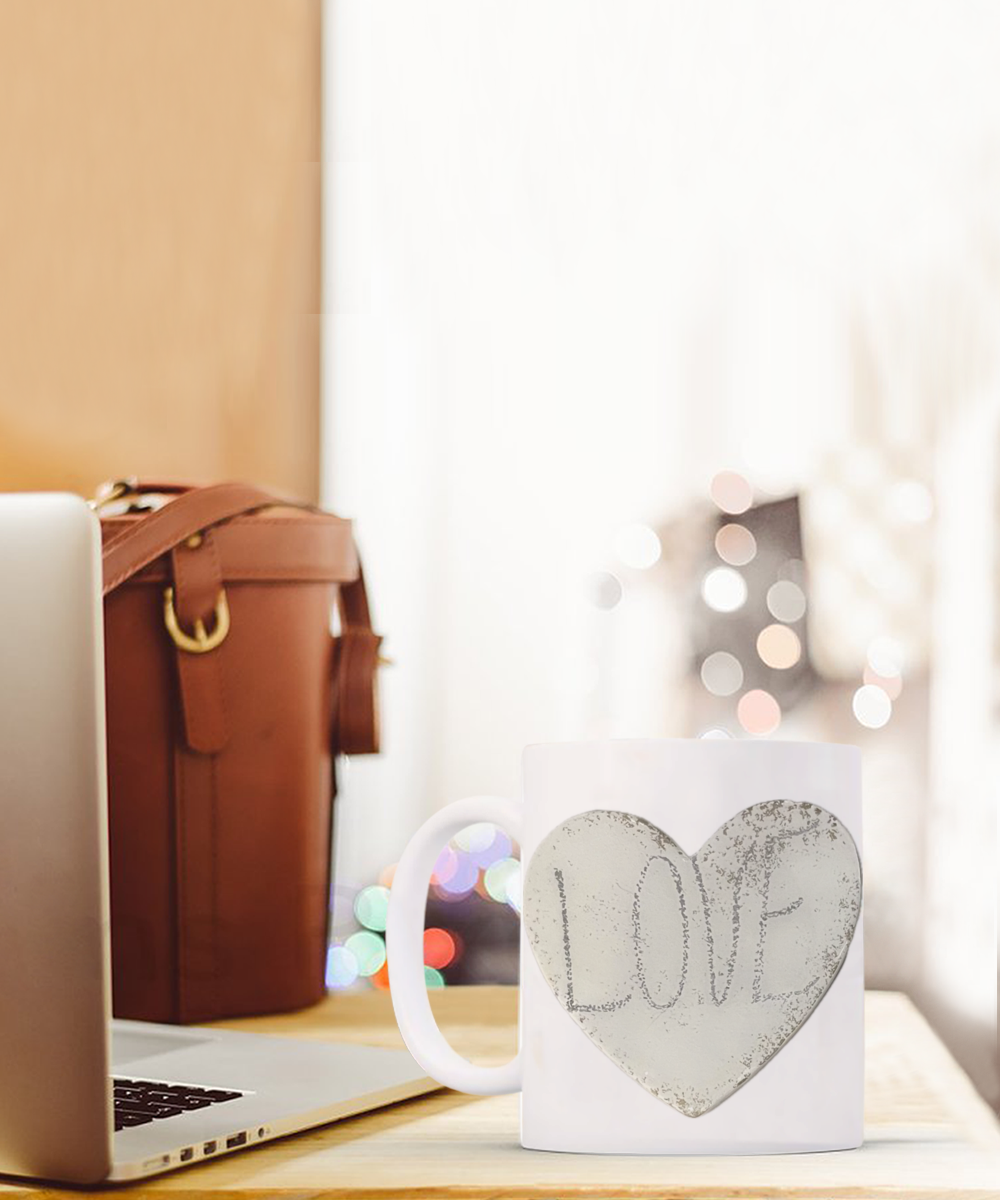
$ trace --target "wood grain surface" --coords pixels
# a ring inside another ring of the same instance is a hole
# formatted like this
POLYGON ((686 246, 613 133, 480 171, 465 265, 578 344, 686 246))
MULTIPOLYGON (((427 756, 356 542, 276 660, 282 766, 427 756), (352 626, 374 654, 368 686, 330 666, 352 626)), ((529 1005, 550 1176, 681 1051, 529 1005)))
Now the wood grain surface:
MULTIPOLYGON (((1000 1197, 1000 1125, 912 1004, 898 993, 868 993, 867 1004, 866 1144, 856 1152, 775 1157, 707 1158, 612 1157, 526 1152, 518 1144, 518 1097, 473 1098, 445 1091, 129 1187, 89 1193, 123 1198, 168 1193, 175 1197, 285 1198, 358 1197, 694 1197, 907 1198, 911 1200, 1000 1197)), ((432 993, 436 1016, 457 1048, 474 1061, 494 1064, 509 1056, 515 1047, 517 992, 512 988, 456 988, 432 993)), ((338 1040, 392 1046, 400 1044, 387 995, 375 992, 332 997, 305 1013, 225 1023, 228 1027, 321 1040, 338 1040)), ((81 1193, 9 1182, 0 1186, 0 1197, 79 1197, 81 1193)))

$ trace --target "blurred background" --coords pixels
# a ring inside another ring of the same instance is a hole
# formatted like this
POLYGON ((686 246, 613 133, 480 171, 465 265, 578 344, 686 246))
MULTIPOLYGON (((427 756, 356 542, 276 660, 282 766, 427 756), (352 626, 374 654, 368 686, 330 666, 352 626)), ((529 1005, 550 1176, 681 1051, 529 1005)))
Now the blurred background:
MULTIPOLYGON (((252 479, 354 516, 391 668, 382 673, 385 754, 342 765, 330 986, 386 986, 382 932, 393 865, 411 832, 435 808, 466 793, 518 794, 520 750, 526 742, 600 736, 780 737, 848 741, 863 748, 868 983, 909 992, 989 1099, 997 1106, 997 826, 1000 765, 1000 94, 994 71, 1000 11, 989 3, 712 4, 309 0, 6 0, 0 8, 0 486, 90 489, 105 476, 252 479)), ((428 904, 427 979, 435 985, 515 980, 520 864, 504 831, 479 825, 442 852, 428 904)))

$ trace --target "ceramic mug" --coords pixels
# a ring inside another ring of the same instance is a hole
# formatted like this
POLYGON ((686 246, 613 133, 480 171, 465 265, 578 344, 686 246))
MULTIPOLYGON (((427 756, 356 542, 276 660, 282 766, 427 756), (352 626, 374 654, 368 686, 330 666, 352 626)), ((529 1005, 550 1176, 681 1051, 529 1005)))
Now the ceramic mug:
POLYGON ((854 746, 733 740, 625 740, 531 745, 523 754, 523 802, 477 796, 447 805, 419 830, 400 859, 391 890, 387 935, 392 1000, 400 1029, 411 1054, 432 1077, 455 1090, 483 1094, 521 1091, 521 1144, 528 1149, 615 1153, 763 1154, 848 1149, 861 1144, 863 1110, 863 993, 860 753, 854 746), (520 1051, 500 1067, 475 1067, 451 1049, 434 1023, 424 983, 422 940, 426 895, 434 862, 449 838, 475 822, 494 822, 520 843, 524 874, 520 958, 520 1051))

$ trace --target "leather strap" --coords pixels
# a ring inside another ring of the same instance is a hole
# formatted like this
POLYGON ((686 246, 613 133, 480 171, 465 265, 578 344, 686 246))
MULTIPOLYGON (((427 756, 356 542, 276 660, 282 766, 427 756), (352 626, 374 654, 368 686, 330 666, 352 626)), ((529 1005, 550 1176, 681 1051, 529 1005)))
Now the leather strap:
MULTIPOLYGON (((220 569, 227 586, 242 583, 345 583, 357 578, 358 560, 350 522, 329 514, 291 508, 271 508, 238 516, 211 527, 213 540, 219 557, 220 569)), ((174 582, 170 555, 165 553, 124 581, 115 592, 134 587, 165 586, 174 582)), ((134 513, 101 516, 102 534, 105 545, 144 518, 144 514, 134 513)))
MULTIPOLYGON (((109 593, 144 567, 193 535, 219 522, 267 507, 281 506, 311 509, 315 506, 280 499, 260 489, 248 485, 224 483, 182 492, 160 508, 150 512, 106 544, 103 551, 104 596, 109 593)), ((135 490, 164 490, 143 487, 135 490)))
MULTIPOLYGON (((213 652, 198 655, 179 651, 176 656, 186 739, 190 749, 202 754, 218 753, 225 745, 230 735, 226 715, 224 655, 224 645, 213 652)), ((223 580, 212 532, 209 528, 201 536, 196 548, 182 542, 170 551, 173 581, 175 611, 182 628, 190 630, 199 618, 207 623, 223 588, 223 580)))
MULTIPOLYGON (((282 499, 250 485, 226 483, 183 490, 183 485, 131 482, 130 491, 175 494, 173 498, 109 539, 103 548, 103 591, 105 596, 164 554, 171 552, 175 583, 181 589, 177 570, 186 540, 209 529, 212 525, 275 505, 321 512, 313 505, 282 499)), ((358 577, 338 587, 338 606, 342 625, 332 655, 333 694, 331 740, 334 753, 375 753, 379 747, 379 729, 376 684, 380 638, 373 630, 364 579, 359 566, 358 577)), ((190 746, 204 753, 220 749, 228 737, 224 716, 223 694, 216 673, 215 652, 197 656, 201 664, 182 663, 185 704, 185 729, 190 746)), ((207 600, 205 577, 179 601, 186 610, 207 600)), ((180 658, 193 658, 180 650, 180 658)))

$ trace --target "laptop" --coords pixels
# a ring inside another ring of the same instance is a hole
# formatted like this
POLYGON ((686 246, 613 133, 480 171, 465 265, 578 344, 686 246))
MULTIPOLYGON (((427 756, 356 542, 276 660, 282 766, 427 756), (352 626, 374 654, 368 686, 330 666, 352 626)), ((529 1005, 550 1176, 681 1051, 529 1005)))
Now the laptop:
POLYGON ((97 519, 83 500, 59 494, 0 495, 0 1173, 85 1184, 135 1179, 209 1159, 437 1088, 405 1051, 111 1019, 111 1009, 100 538, 97 519))

